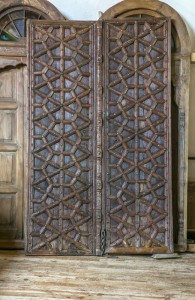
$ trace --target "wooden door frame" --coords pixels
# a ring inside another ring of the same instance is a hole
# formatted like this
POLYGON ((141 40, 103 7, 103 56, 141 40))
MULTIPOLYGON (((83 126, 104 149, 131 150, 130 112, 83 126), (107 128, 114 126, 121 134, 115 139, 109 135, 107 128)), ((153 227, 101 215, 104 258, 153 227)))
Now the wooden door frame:
POLYGON ((171 16, 173 33, 175 40, 175 50, 172 54, 172 82, 175 89, 175 98, 174 100, 178 108, 178 167, 179 171, 178 178, 178 228, 177 243, 175 246, 175 250, 183 252, 187 250, 187 194, 188 172, 188 132, 189 110, 189 93, 190 71, 190 60, 191 48, 189 35, 185 24, 181 17, 172 7, 167 4, 157 0, 137 0, 133 1, 125 0, 113 6, 101 15, 101 19, 126 18, 136 14, 145 14, 160 18, 162 16, 167 17, 171 16))

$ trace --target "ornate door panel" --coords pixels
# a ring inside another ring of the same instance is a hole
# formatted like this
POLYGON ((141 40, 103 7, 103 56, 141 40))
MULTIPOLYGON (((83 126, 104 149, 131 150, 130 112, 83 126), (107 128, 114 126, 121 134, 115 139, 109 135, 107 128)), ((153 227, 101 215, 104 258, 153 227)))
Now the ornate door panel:
MULTIPOLYGON (((23 130, 24 126, 23 121, 23 103, 24 93, 23 89, 24 73, 23 67, 16 68, 11 66, 9 69, 2 69, 0 73, 0 208, 1 206, 0 215, 0 247, 14 248, 14 247, 22 247, 23 229, 23 130)), ((1 61, 3 65, 3 60, 1 60, 1 61)))
POLYGON ((94 177, 94 151, 93 140, 95 135, 94 126, 94 77, 93 73, 94 63, 94 48, 93 44, 94 32, 93 23, 89 22, 67 23, 62 25, 53 22, 48 25, 32 25, 31 41, 32 55, 33 59, 30 68, 31 79, 33 88, 31 95, 30 118, 30 142, 31 154, 29 158, 31 174, 30 179, 30 202, 28 214, 30 225, 28 229, 28 252, 34 254, 62 254, 89 255, 94 253, 95 245, 95 228, 94 177))
POLYGON ((63 254, 88 255, 108 253, 126 254, 131 253, 156 253, 172 251, 171 195, 170 124, 170 73, 167 69, 170 65, 169 40, 169 21, 162 19, 91 22, 32 22, 30 26, 29 62, 30 80, 30 93, 29 194, 29 201, 27 215, 27 253, 32 254, 63 254))
POLYGON ((108 112, 105 121, 105 130, 104 134, 105 142, 104 152, 105 156, 105 163, 106 185, 103 202, 104 202, 105 227, 107 237, 105 253, 125 254, 130 253, 155 253, 172 251, 171 196, 171 185, 170 110, 170 73, 167 69, 170 65, 169 40, 169 24, 167 20, 148 20, 141 20, 124 22, 116 21, 105 22, 105 82, 106 98, 104 110, 108 112))

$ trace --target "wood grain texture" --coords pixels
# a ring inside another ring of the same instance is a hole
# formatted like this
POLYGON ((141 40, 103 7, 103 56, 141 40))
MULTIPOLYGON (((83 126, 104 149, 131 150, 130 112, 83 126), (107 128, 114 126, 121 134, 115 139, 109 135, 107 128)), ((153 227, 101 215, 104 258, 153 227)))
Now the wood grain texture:
POLYGON ((192 254, 182 255, 182 258, 175 260, 162 260, 158 261, 146 256, 137 257, 133 256, 101 258, 93 257, 25 257, 22 251, 0 251, 0 300, 31 300, 76 299, 97 300, 101 299, 106 300, 114 299, 121 300, 194 300, 195 290, 195 256, 192 254))
POLYGON ((195 182, 189 182, 188 185, 188 230, 191 231, 189 230, 194 230, 195 232, 195 216, 194 218, 195 214, 195 182))
POLYGON ((24 128, 23 123, 23 103, 24 99, 23 86, 24 79, 23 68, 14 69, 14 68, 7 71, 7 69, 1 70, 0 77, 0 90, 1 94, 0 101, 0 158, 0 204, 1 208, 0 225, 0 248, 1 246, 1 241, 6 240, 10 240, 10 245, 13 240, 18 240, 23 238, 23 147, 22 149, 23 141, 23 132, 24 128), (7 102, 11 105, 9 110, 7 110, 7 102))
POLYGON ((0 154, 0 163, 1 167, 0 172, 0 183, 12 183, 13 181, 13 177, 15 172, 14 171, 16 170, 13 170, 13 158, 14 158, 12 153, 8 154, 6 154, 3 152, 1 153, 0 154))
POLYGON ((2 108, 3 108, 1 112, 0 113, 0 141, 3 142, 13 142, 14 136, 15 136, 14 132, 16 120, 15 117, 14 112, 4 110, 3 106, 2 108))

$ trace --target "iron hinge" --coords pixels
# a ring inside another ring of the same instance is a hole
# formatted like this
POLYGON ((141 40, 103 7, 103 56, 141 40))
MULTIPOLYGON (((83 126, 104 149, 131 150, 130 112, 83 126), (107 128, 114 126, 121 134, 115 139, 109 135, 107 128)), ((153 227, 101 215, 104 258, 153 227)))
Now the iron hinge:
POLYGON ((106 244, 106 230, 104 229, 105 230, 101 230, 101 255, 103 256, 105 252, 106 244))

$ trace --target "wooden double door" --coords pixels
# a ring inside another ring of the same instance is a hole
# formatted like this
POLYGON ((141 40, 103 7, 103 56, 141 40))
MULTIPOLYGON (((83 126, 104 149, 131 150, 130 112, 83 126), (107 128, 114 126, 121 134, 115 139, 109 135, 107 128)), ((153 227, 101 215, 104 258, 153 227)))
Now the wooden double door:
POLYGON ((27 254, 90 255, 144 253, 173 252, 172 235, 171 176, 170 117, 170 19, 140 19, 91 22, 64 22, 32 21, 30 25, 29 46, 29 88, 30 102, 29 111, 28 180, 27 236, 26 249, 27 254))

